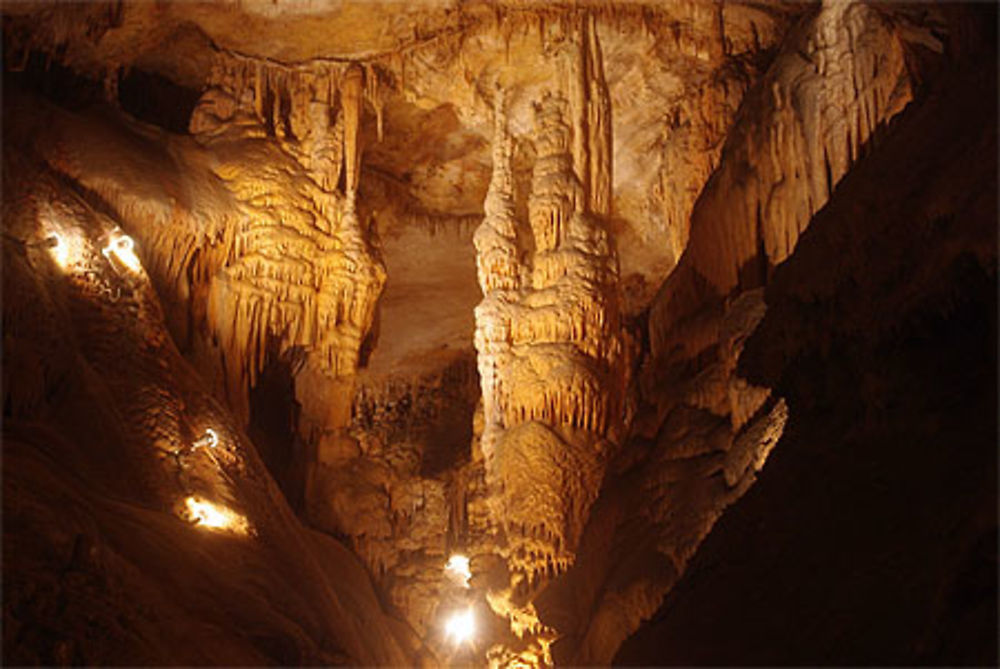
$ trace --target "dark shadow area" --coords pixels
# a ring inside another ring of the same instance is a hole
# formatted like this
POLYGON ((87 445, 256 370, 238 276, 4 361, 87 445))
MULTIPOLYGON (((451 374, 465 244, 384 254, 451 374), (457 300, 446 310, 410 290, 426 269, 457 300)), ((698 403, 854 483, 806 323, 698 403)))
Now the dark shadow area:
POLYGON ((441 387, 448 393, 439 406, 435 420, 429 424, 420 472, 422 476, 432 477, 454 467, 467 457, 472 437, 473 414, 479 399, 479 379, 474 359, 460 358, 443 372, 441 387))
POLYGON ((118 91, 120 104, 123 110, 140 120, 160 127, 173 133, 186 134, 191 115, 201 95, 201 91, 182 86, 159 74, 133 68, 120 80, 118 91))
POLYGON ((975 292, 947 319, 937 319, 865 353, 856 342, 838 342, 827 357, 812 355, 797 362, 789 381, 802 384, 788 394, 791 419, 757 485, 719 522, 658 614, 622 647, 615 663, 645 665, 995 665, 997 645, 996 442, 996 355, 995 291, 991 279, 980 271, 975 292))
POLYGON ((297 359, 294 352, 281 356, 276 353, 276 345, 272 345, 268 360, 249 396, 250 410, 250 419, 247 432, 270 473, 278 484, 291 507, 298 513, 303 509, 306 462, 305 448, 297 433, 300 406, 295 399, 294 371, 297 359))
MULTIPOLYGON (((479 377, 474 353, 470 351, 446 352, 425 370, 406 375, 360 377, 352 411, 351 430, 358 435, 374 436, 379 444, 407 451, 419 476, 431 479, 458 466, 469 458, 474 413, 480 397, 479 377)), ((432 359, 434 353, 427 353, 426 360, 432 359)))
POLYGON ((979 68, 950 71, 921 104, 910 108, 844 180, 801 239, 793 257, 775 269, 766 293, 768 311, 740 358, 741 375, 787 399, 790 418, 783 435, 754 487, 720 519, 654 617, 623 645, 614 661, 622 665, 889 666, 931 664, 997 666, 997 214, 996 41, 991 39, 978 57, 979 68))
POLYGON ((39 51, 31 51, 23 63, 12 63, 5 60, 3 78, 4 88, 16 87, 44 97, 60 107, 72 111, 78 111, 103 101, 103 87, 101 83, 81 75, 71 68, 63 65, 49 55, 39 51))

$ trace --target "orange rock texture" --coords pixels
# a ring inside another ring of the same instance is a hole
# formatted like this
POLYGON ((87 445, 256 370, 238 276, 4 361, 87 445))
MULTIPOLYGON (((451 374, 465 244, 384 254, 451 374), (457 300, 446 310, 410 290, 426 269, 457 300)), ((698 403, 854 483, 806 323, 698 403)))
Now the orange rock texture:
MULTIPOLYGON (((4 661, 13 664, 306 664, 540 666, 700 660, 695 642, 662 648, 651 630, 702 629, 684 614, 731 605, 706 560, 727 560, 750 509, 796 509, 795 486, 767 478, 792 474, 805 435, 879 448, 874 463, 909 434, 891 395, 914 411, 936 374, 952 382, 973 358, 948 357, 957 370, 926 370, 919 355, 884 358, 914 365, 912 389, 902 371, 879 366, 878 346, 963 339, 940 330, 961 321, 978 356, 995 315, 981 293, 996 264, 982 170, 963 169, 945 138, 952 131, 981 163, 996 135, 975 133, 996 116, 990 96, 965 127, 946 96, 964 101, 995 72, 995 7, 945 3, 881 3, 856 0, 480 1, 245 0, 231 3, 28 1, 3 4, 4 661), (905 237, 878 194, 891 195, 926 245, 905 237), (918 141, 912 118, 935 111, 945 124, 918 141), (928 167, 948 155, 954 183, 928 167), (857 419, 838 398, 858 396, 857 419), (958 201, 965 183, 976 207, 958 201), (873 369, 861 374, 853 350, 873 369)), ((995 514, 952 498, 952 481, 933 482, 947 535, 922 581, 910 560, 906 579, 922 611, 905 639, 841 658, 869 664, 996 660, 961 638, 963 593, 988 591, 975 562, 995 514)), ((909 490, 895 478, 857 481, 843 459, 830 454, 830 510, 856 508, 838 498, 871 483, 897 492, 870 498, 886 505, 909 490)), ((823 616, 798 664, 823 663, 827 641, 843 637, 835 619, 823 616)), ((960 413, 934 406, 917 421, 934 437, 960 413)), ((877 587, 844 618, 888 610, 877 587)), ((961 466, 991 472, 985 448, 970 445, 961 466)), ((995 483, 981 475, 968 495, 987 500, 995 483)), ((981 441, 985 410, 960 436, 981 441)), ((913 467, 913 490, 928 486, 929 467, 913 467)), ((922 556, 913 534, 900 534, 901 551, 922 556)), ((742 639, 738 630, 719 630, 719 646, 742 639)), ((833 591, 848 576, 833 568, 826 582, 833 591)))

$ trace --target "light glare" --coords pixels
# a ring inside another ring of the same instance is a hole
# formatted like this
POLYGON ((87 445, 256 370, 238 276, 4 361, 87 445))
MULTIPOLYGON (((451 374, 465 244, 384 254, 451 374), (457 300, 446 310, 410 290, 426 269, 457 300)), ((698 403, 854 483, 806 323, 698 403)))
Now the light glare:
POLYGON ((449 575, 459 582, 463 587, 468 588, 471 575, 469 557, 459 554, 454 554, 449 559, 445 568, 449 575))
POLYGON ((75 263, 80 262, 80 254, 79 243, 72 235, 60 234, 53 231, 46 241, 46 245, 51 258, 64 272, 69 271, 75 263))
POLYGON ((475 633, 475 621, 472 609, 465 609, 467 610, 453 613, 446 623, 445 630, 446 637, 453 643, 457 645, 471 641, 475 633))
POLYGON ((119 233, 112 237, 109 243, 103 250, 103 254, 110 259, 111 255, 133 272, 139 272, 142 266, 140 261, 134 250, 134 242, 132 238, 123 233, 119 233))
POLYGON ((185 501, 188 510, 193 518, 196 525, 207 528, 227 531, 244 535, 248 533, 249 527, 245 518, 229 509, 190 495, 185 501))
POLYGON ((52 243, 50 247, 50 253, 54 261, 58 264, 60 268, 65 270, 68 266, 69 262, 69 248, 65 241, 57 234, 53 234, 50 239, 52 243))

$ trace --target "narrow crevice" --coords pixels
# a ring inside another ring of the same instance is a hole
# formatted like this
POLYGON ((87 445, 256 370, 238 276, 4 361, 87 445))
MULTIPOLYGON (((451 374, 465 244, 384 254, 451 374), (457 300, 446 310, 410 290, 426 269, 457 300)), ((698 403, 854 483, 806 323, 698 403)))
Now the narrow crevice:
POLYGON ((180 85, 157 73, 133 68, 121 78, 118 89, 119 103, 122 109, 141 121, 155 125, 172 133, 187 134, 190 117, 201 95, 201 91, 180 85))

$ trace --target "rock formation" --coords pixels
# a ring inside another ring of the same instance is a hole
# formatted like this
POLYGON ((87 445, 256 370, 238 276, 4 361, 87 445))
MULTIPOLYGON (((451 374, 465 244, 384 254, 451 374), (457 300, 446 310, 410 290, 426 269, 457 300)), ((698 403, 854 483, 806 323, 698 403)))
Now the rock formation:
POLYGON ((4 660, 12 664, 347 664, 539 666, 679 662, 995 663, 994 580, 983 576, 995 559, 995 476, 988 340, 995 339, 995 189, 988 178, 995 153, 995 7, 943 3, 893 4, 856 1, 418 2, 63 3, 32 0, 3 4, 4 660), (788 610, 762 584, 779 583, 811 620, 790 640, 788 610))
MULTIPOLYGON (((296 185, 297 170, 286 164, 283 169, 246 171, 246 155, 215 170, 248 210, 248 219, 234 234, 233 249, 220 279, 212 284, 208 300, 208 316, 231 358, 247 362, 233 390, 254 386, 271 340, 276 340, 276 356, 299 346, 331 377, 351 376, 357 368, 362 341, 373 325, 375 305, 385 280, 383 267, 378 261, 355 211, 360 163, 359 122, 365 75, 356 67, 293 70, 261 63, 222 60, 212 83, 192 117, 191 130, 202 142, 223 152, 227 139, 273 135, 284 152, 297 161, 309 182, 296 185)), ((377 80, 366 89, 377 90, 377 80)), ((369 82, 376 77, 369 69, 369 82)))
POLYGON ((691 212, 691 240, 685 259, 651 313, 655 351, 663 332, 691 312, 686 302, 707 289, 724 296, 737 288, 748 289, 761 285, 769 269, 788 257, 813 214, 822 207, 840 179, 871 142, 875 134, 912 99, 912 83, 902 40, 875 9, 861 3, 827 2, 790 34, 789 41, 744 105, 744 112, 731 131, 718 168, 691 212))
POLYGON ((837 3, 823 6, 797 26, 765 75, 749 90, 720 157, 717 169, 696 202, 691 217, 690 243, 676 270, 661 288, 649 311, 649 355, 639 376, 639 405, 629 447, 648 454, 632 456, 645 463, 632 484, 644 492, 637 494, 626 488, 605 493, 620 500, 596 511, 595 524, 610 534, 617 525, 618 540, 595 539, 586 552, 592 581, 604 570, 616 586, 598 594, 579 577, 562 587, 578 591, 578 610, 590 611, 585 622, 550 598, 543 606, 543 617, 561 621, 567 637, 555 654, 572 663, 610 662, 619 639, 612 630, 634 628, 657 608, 661 592, 669 591, 723 510, 746 492, 782 434, 789 415, 784 400, 742 378, 736 367, 745 342, 765 314, 762 289, 771 267, 792 252, 799 228, 796 219, 805 225, 861 150, 856 145, 859 124, 873 129, 874 97, 881 99, 879 114, 894 116, 911 96, 912 77, 904 62, 902 41, 890 35, 881 15, 865 6, 837 3), (841 167, 825 168, 823 143, 845 158, 841 167), (641 535, 618 505, 646 517, 641 535), (746 194, 748 207, 734 206, 736 192, 746 194), (828 61, 821 75, 820 53, 841 55, 828 61), (636 564, 645 564, 646 575, 635 579, 636 564), (826 175, 821 182, 808 175, 826 175))
POLYGON ((571 567, 581 531, 600 486, 605 466, 620 436, 625 364, 620 321, 617 257, 600 216, 609 214, 611 146, 609 108, 600 50, 591 19, 583 21, 570 70, 571 103, 549 94, 536 106, 536 158, 527 205, 528 225, 519 222, 515 212, 509 138, 502 90, 497 95, 493 174, 485 205, 485 217, 475 236, 479 281, 485 298, 476 309, 476 344, 483 395, 483 428, 480 437, 491 524, 503 532, 499 548, 512 579, 505 589, 486 593, 493 611, 508 618, 516 637, 538 637, 538 648, 525 651, 548 662, 553 631, 542 628, 530 600, 550 580, 571 567), (565 122, 569 110, 573 125, 565 122))
MULTIPOLYGON (((836 189, 826 207, 816 215, 788 261, 777 268, 766 290, 767 313, 746 345, 740 364, 743 374, 787 397, 789 420, 785 435, 750 494, 719 521, 689 567, 689 578, 660 605, 649 626, 623 646, 615 663, 722 664, 733 661, 787 666, 815 656, 815 648, 824 646, 829 661, 847 665, 905 656, 914 664, 931 664, 949 655, 958 665, 994 653, 992 634, 968 634, 955 644, 956 625, 968 630, 995 627, 996 574, 988 546, 996 540, 995 473, 979 467, 995 455, 995 421, 971 418, 994 411, 996 387, 986 368, 960 361, 968 356, 991 362, 996 356, 996 313, 982 301, 995 301, 996 111, 975 101, 992 96, 998 82, 992 67, 982 68, 996 43, 923 92, 927 102, 907 108, 836 189), (841 619, 859 598, 893 615, 841 619), (720 626, 731 631, 725 644, 715 643, 720 626), (912 586, 920 578, 939 584, 933 589, 912 586), (908 172, 905 179, 884 178, 897 168, 908 172), (961 508, 954 517, 939 510, 951 504, 961 508), (850 481, 848 494, 837 494, 842 481, 850 481), (938 541, 944 531, 954 533, 947 542, 938 541), (834 574, 833 586, 821 574, 834 574)), ((977 41, 969 39, 963 47, 974 54, 977 41)))
POLYGON ((269 657, 290 664, 321 662, 408 663, 414 660, 408 637, 383 613, 359 563, 346 551, 304 527, 290 510, 237 421, 207 390, 202 380, 175 348, 149 277, 115 219, 88 190, 40 159, 29 145, 9 143, 4 151, 4 348, 19 361, 5 370, 5 510, 5 567, 24 577, 6 586, 5 660, 16 663, 258 663, 269 657), (88 640, 77 633, 81 627, 103 630, 99 640, 88 640), (368 612, 364 625, 352 616, 358 609, 368 612))

